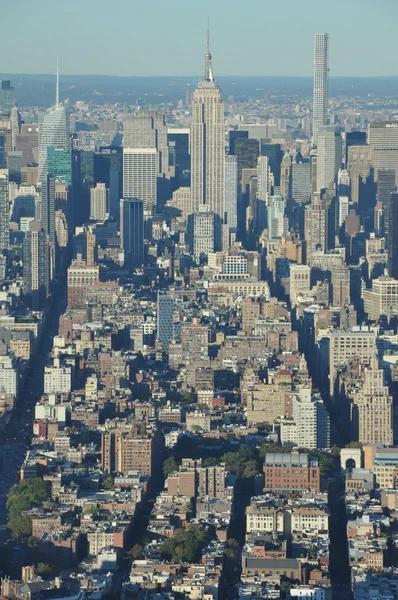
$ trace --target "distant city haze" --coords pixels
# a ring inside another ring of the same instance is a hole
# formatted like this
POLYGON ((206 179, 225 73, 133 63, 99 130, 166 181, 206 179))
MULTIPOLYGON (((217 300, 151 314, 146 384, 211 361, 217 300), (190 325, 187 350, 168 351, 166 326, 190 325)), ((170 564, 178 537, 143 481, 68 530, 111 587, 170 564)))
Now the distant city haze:
POLYGON ((171 3, 152 0, 140 4, 131 0, 93 0, 58 2, 21 0, 2 7, 2 16, 11 26, 4 28, 0 42, 0 51, 10 73, 54 73, 58 54, 61 72, 70 74, 139 75, 151 76, 158 75, 178 76, 199 75, 202 69, 208 15, 210 15, 211 43, 216 75, 252 75, 307 76, 312 74, 314 33, 328 33, 330 38, 330 74, 336 76, 397 76, 396 49, 396 27, 398 20, 398 3, 394 0, 337 0, 333 2, 307 0, 303 3, 288 0, 278 3, 267 0, 254 0, 248 4, 238 0, 197 1, 175 0, 171 3))

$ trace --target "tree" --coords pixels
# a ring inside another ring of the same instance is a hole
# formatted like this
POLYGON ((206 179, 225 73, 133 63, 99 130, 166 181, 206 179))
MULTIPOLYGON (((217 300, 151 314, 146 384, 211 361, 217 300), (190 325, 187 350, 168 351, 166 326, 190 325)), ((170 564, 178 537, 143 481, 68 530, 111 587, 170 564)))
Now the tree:
POLYGON ((172 473, 176 471, 178 471, 179 466, 175 458, 173 457, 168 457, 163 463, 163 474, 165 479, 172 473))
POLYGON ((44 481, 40 478, 33 478, 28 480, 22 480, 10 490, 6 505, 8 516, 8 525, 14 537, 27 536, 31 535, 31 515, 23 514, 36 506, 38 506, 50 498, 50 483, 44 481))
POLYGON ((131 548, 131 549, 128 554, 130 555, 133 560, 137 560, 141 558, 144 548, 141 544, 137 543, 131 548))
POLYGON ((112 489, 114 485, 114 479, 110 474, 107 478, 102 481, 102 485, 103 489, 112 489))

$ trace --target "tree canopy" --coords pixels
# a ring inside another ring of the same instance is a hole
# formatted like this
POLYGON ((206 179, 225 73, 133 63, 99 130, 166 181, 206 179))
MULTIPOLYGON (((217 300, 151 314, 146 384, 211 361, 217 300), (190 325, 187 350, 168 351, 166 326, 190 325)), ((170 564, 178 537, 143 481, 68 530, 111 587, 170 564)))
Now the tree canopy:
POLYGON ((23 513, 29 510, 35 506, 38 506, 50 498, 50 483, 43 481, 40 477, 27 480, 22 480, 15 486, 11 488, 6 505, 8 517, 8 526, 15 537, 31 535, 31 525, 32 517, 23 513))
POLYGON ((207 540, 207 534, 205 530, 198 525, 192 525, 189 530, 180 529, 171 537, 166 539, 161 546, 161 551, 162 557, 169 561, 176 563, 181 562, 188 562, 195 563, 200 562, 202 550, 207 540))

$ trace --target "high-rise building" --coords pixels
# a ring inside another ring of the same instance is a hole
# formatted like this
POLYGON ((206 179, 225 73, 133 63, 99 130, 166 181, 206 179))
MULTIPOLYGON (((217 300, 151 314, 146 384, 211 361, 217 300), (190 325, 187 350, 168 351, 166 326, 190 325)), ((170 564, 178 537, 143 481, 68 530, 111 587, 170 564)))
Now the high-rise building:
POLYGON ((365 328, 356 327, 351 330, 332 331, 328 334, 329 338, 329 368, 330 396, 334 398, 337 371, 342 363, 355 359, 366 364, 370 364, 377 351, 376 346, 376 335, 375 331, 365 328))
POLYGON ((46 302, 49 292, 50 268, 49 237, 41 227, 40 221, 34 221, 30 223, 29 229, 25 234, 23 245, 23 264, 24 294, 29 305, 32 309, 39 310, 45 308, 46 302))
POLYGON ((21 152, 12 151, 14 152, 8 152, 7 165, 9 172, 9 181, 14 183, 21 184, 22 176, 22 163, 23 157, 21 152))
POLYGON ((127 198, 120 201, 120 225, 121 247, 124 251, 125 263, 131 268, 136 268, 142 266, 144 259, 144 202, 139 199, 127 198))
POLYGON ((89 265, 78 255, 77 259, 72 261, 71 265, 68 269, 68 304, 69 308, 85 308, 87 300, 87 293, 99 279, 99 267, 95 265, 89 265))
POLYGON ((161 294, 158 290, 157 299, 157 339, 164 344, 167 345, 169 341, 174 340, 174 297, 170 294, 161 294))
POLYGON ((330 419, 325 405, 320 397, 313 396, 310 389, 305 388, 300 390, 299 394, 296 395, 293 400, 293 417, 296 426, 295 431, 294 442, 299 448, 318 449, 328 449, 330 446, 330 419))
MULTIPOLYGON (((391 199, 391 194, 396 191, 396 186, 395 182, 396 176, 394 169, 378 169, 377 174, 377 190, 376 201, 382 205, 383 215, 386 217, 389 213, 389 207, 391 199)), ((387 238, 388 238, 388 231, 389 221, 385 217, 384 223, 384 231, 387 238)))
POLYGON ((388 229, 389 233, 388 240, 388 271, 390 276, 398 280, 398 193, 393 193, 391 196, 388 214, 388 229))
POLYGON ((191 129, 191 186, 193 206, 195 211, 199 211, 202 204, 206 205, 209 211, 218 215, 221 220, 223 216, 224 190, 224 168, 225 146, 224 107, 220 89, 214 78, 212 68, 212 59, 209 47, 209 35, 208 35, 204 77, 200 82, 193 95, 191 129))
POLYGON ((345 167, 347 170, 348 162, 348 158, 349 148, 352 146, 361 146, 366 145, 366 132, 358 131, 352 131, 346 133, 345 138, 345 167))
POLYGON ((0 99, 0 110, 2 114, 6 116, 10 115, 12 109, 15 105, 15 97, 14 88, 9 80, 2 80, 1 94, 0 99))
POLYGON ((281 164, 280 187, 280 191, 285 200, 286 204, 288 202, 291 196, 291 160, 290 156, 288 152, 286 152, 282 160, 281 164))
POLYGON ((72 186, 72 157, 71 153, 61 148, 50 147, 47 150, 47 174, 53 177, 57 180, 66 182, 68 186, 72 186))
POLYGON ((372 164, 374 171, 374 180, 378 181, 378 173, 380 169, 395 169, 395 184, 398 185, 398 122, 392 122, 373 122, 369 124, 368 131, 368 143, 372 150, 372 164))
POLYGON ((314 61, 314 80, 313 103, 313 142, 316 147, 318 144, 318 134, 320 126, 325 126, 327 122, 328 100, 328 34, 315 34, 314 61))
POLYGON ((224 198, 223 221, 227 223, 230 229, 237 229, 237 224, 238 180, 238 175, 237 156, 227 155, 225 158, 224 192, 224 198))
POLYGON ((337 192, 338 196, 345 196, 350 197, 350 179, 349 175, 348 170, 343 169, 339 169, 337 179, 337 192))
POLYGON ((8 250, 9 246, 9 186, 8 177, 4 174, 0 174, 0 254, 8 250))
POLYGON ((55 104, 42 114, 39 120, 39 158, 38 183, 45 181, 47 175, 48 151, 48 147, 61 149, 68 153, 71 151, 68 103, 59 101, 59 84, 58 67, 57 70, 56 100, 55 104))
POLYGON ((393 400, 388 388, 384 383, 384 371, 379 369, 376 361, 372 359, 371 364, 371 368, 365 368, 363 372, 363 383, 360 389, 356 390, 352 400, 351 409, 352 436, 354 440, 364 444, 372 443, 387 446, 393 446, 393 400))
POLYGON ((122 187, 123 183, 122 176, 123 151, 121 147, 101 147, 99 151, 94 154, 94 184, 100 183, 104 183, 106 188, 109 189, 109 213, 119 224, 120 199, 122 196, 122 187))
POLYGON ((317 163, 317 191, 324 189, 329 189, 333 188, 337 178, 338 172, 341 167, 342 153, 342 141, 340 128, 335 126, 319 126, 317 132, 317 144, 318 148, 317 163))
POLYGON ((96 188, 91 188, 90 193, 90 220, 106 220, 109 213, 110 195, 110 190, 106 188, 105 183, 97 183, 96 188))
POLYGON ((47 174, 45 178, 41 182, 40 201, 40 217, 42 229, 49 235, 50 241, 54 241, 55 237, 55 178, 47 174))
POLYGON ((373 179, 373 173, 372 164, 373 156, 372 147, 365 145, 353 145, 348 148, 348 159, 347 168, 349 173, 351 185, 351 198, 352 202, 360 205, 360 207, 370 204, 374 201, 372 190, 374 186, 373 179))
POLYGON ((269 143, 262 141, 260 145, 260 152, 261 156, 266 156, 269 160, 269 165, 272 173, 274 177, 274 185, 278 187, 280 186, 281 167, 283 156, 284 156, 280 144, 273 143, 269 143))
POLYGON ((290 301, 293 307, 296 304, 298 295, 301 294, 304 296, 310 292, 310 274, 311 270, 309 266, 305 265, 295 264, 290 264, 290 301))
POLYGON ((272 195, 269 201, 268 214, 268 219, 269 239, 274 240, 283 237, 286 232, 285 205, 285 198, 281 195, 272 195))
POLYGON ((219 246, 220 242, 219 235, 220 226, 219 221, 219 216, 212 212, 203 210, 192 214, 188 216, 188 242, 190 246, 191 253, 195 256, 196 259, 200 259, 201 255, 207 255, 215 251, 219 250, 219 246))
POLYGON ((234 155, 236 154, 235 143, 236 145, 236 140, 241 139, 248 139, 249 135, 248 131, 240 130, 233 130, 229 131, 229 153, 230 155, 234 155))
POLYGON ((123 147, 123 198, 137 199, 143 201, 145 211, 152 211, 157 206, 157 153, 156 148, 131 148, 123 147))
POLYGON ((319 194, 314 194, 313 202, 305 208, 304 219, 304 236, 306 244, 306 263, 310 265, 313 252, 318 251, 325 252, 327 244, 327 210, 322 205, 319 199, 319 194))
POLYGON ((308 162, 302 162, 298 163, 293 163, 292 168, 292 199, 297 202, 303 202, 307 200, 311 197, 311 164, 308 162))
POLYGON ((151 110, 146 111, 129 117, 124 121, 124 127, 123 144, 124 148, 155 148, 157 151, 157 177, 169 177, 169 151, 167 135, 167 125, 165 115, 159 111, 151 110))
POLYGON ((349 200, 348 196, 340 196, 338 199, 338 206, 337 221, 336 226, 337 224, 337 230, 339 230, 345 222, 347 217, 349 213, 349 200))

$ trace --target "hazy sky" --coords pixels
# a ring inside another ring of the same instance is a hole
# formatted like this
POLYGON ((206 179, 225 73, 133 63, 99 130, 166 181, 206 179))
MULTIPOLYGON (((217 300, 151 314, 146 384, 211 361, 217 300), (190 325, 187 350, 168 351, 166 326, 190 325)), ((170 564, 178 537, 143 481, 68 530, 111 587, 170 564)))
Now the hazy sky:
POLYGON ((1 8, 2 20, 8 25, 2 28, 0 40, 1 71, 8 73, 54 73, 58 54, 61 72, 73 74, 146 75, 199 75, 202 70, 207 20, 210 15, 211 39, 215 75, 312 75, 313 34, 327 32, 330 36, 330 74, 338 76, 398 75, 398 0, 137 0, 13 0, 7 2, 3 0, 1 8))

